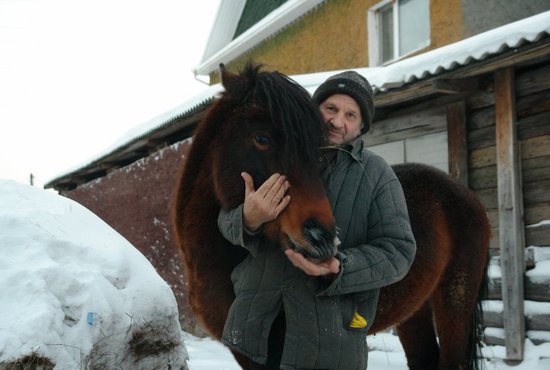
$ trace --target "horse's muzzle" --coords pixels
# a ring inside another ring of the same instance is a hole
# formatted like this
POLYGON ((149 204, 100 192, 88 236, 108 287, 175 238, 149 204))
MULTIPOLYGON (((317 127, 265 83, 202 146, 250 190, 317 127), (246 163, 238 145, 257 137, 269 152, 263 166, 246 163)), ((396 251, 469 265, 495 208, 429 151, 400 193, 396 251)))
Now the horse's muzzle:
POLYGON ((329 230, 314 219, 310 219, 304 223, 302 231, 305 242, 305 246, 296 246, 296 249, 307 257, 312 259, 321 260, 335 256, 338 250, 338 246, 340 242, 337 237, 334 226, 329 230))

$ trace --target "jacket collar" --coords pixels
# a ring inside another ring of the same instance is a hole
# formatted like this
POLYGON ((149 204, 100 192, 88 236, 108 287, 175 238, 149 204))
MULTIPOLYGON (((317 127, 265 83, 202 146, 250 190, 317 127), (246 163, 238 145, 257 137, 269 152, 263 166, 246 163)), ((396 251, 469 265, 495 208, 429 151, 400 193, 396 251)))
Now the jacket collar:
POLYGON ((356 161, 360 163, 362 162, 361 155, 362 150, 364 146, 363 135, 361 135, 347 144, 339 145, 332 145, 326 146, 321 148, 322 151, 331 151, 333 150, 338 152, 336 153, 343 153, 340 155, 347 155, 356 161))

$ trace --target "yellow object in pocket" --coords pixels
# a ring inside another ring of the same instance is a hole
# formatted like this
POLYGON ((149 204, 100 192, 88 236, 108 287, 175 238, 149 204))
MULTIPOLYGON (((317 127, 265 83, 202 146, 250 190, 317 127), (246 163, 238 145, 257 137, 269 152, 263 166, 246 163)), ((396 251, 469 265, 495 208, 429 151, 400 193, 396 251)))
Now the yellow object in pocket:
POLYGON ((358 312, 355 312, 354 316, 349 325, 349 328, 353 328, 358 329, 365 328, 367 325, 367 320, 361 316, 358 312))

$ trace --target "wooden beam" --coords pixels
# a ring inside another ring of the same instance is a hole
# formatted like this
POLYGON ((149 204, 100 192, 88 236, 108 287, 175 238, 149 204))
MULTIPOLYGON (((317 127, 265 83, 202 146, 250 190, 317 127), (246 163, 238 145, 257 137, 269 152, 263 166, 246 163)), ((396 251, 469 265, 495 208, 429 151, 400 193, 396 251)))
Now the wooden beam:
POLYGON ((459 79, 456 78, 452 79, 437 79, 433 81, 434 90, 440 93, 449 94, 470 93, 474 92, 479 88, 479 84, 478 79, 474 77, 459 79))
POLYGON ((484 62, 470 64, 461 75, 462 78, 494 71, 527 63, 530 64, 534 64, 540 61, 547 60, 550 52, 550 41, 546 38, 541 39, 543 40, 517 48, 513 48, 502 54, 489 58, 484 62))
POLYGON ((459 181, 463 185, 468 186, 468 157, 467 134, 465 107, 464 101, 460 101, 458 102, 452 103, 447 106, 447 129, 449 172, 451 176, 459 181))
MULTIPOLYGON (((383 108, 387 106, 393 105, 424 97, 440 94, 449 94, 470 93, 478 89, 479 83, 476 77, 469 77, 464 79, 460 78, 434 78, 421 82, 416 83, 401 90, 396 90, 375 95, 375 104, 376 108, 383 108)), ((386 88, 392 88, 392 86, 385 85, 386 88)))
POLYGON ((498 190, 499 229, 502 278, 502 293, 504 309, 504 320, 506 351, 506 359, 511 360, 523 360, 525 334, 524 299, 524 254, 525 242, 523 218, 523 202, 521 184, 520 151, 517 137, 514 71, 512 67, 508 67, 495 72, 494 77, 495 82, 496 142, 498 190))
POLYGON ((426 82, 419 82, 412 85, 404 88, 400 90, 395 90, 374 95, 374 101, 376 109, 382 108, 389 106, 398 104, 422 97, 432 95, 436 93, 433 87, 432 81, 428 81, 426 82))

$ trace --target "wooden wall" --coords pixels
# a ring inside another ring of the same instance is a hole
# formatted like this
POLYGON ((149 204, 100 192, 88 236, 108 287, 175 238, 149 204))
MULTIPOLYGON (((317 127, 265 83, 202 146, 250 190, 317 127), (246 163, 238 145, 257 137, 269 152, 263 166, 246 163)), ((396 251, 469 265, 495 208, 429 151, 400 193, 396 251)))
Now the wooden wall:
MULTIPOLYGON (((550 218, 550 64, 535 69, 523 72, 517 70, 516 87, 518 136, 520 141, 523 192, 527 245, 550 246, 550 226, 534 228, 528 226, 550 218)), ((498 248, 498 217, 495 134, 495 111, 493 91, 490 87, 487 91, 474 95, 468 99, 468 143, 470 152, 469 163, 469 186, 474 189, 487 209, 493 230, 491 248, 498 248)))
POLYGON ((408 162, 418 162, 428 164, 448 172, 447 122, 447 111, 445 106, 437 106, 426 109, 425 105, 417 105, 401 110, 395 110, 388 117, 374 122, 369 132, 364 139, 365 145, 372 151, 380 155, 390 164, 396 164, 408 162))
MULTIPOLYGON (((515 70, 515 91, 517 122, 517 134, 519 142, 525 230, 525 258, 527 271, 536 267, 536 263, 546 258, 536 256, 547 256, 550 260, 550 224, 540 223, 550 219, 550 65, 547 63, 533 68, 515 70)), ((467 115, 469 158, 469 185, 477 194, 486 208, 492 225, 491 253, 492 257, 490 272, 489 298, 492 302, 485 308, 485 324, 491 327, 502 328, 503 324, 501 308, 496 302, 502 299, 499 250, 499 222, 496 153, 494 84, 490 76, 485 85, 485 90, 472 96, 467 99, 467 115)), ((525 323, 528 337, 536 343, 550 340, 550 271, 547 277, 534 277, 528 273, 524 276, 525 323), (529 310, 532 306, 540 307, 536 310, 529 310)), ((489 336, 489 342, 503 344, 501 336, 489 336)))
MULTIPOLYGON (((468 160, 467 184, 478 196, 486 208, 492 225, 491 260, 488 303, 485 308, 485 321, 487 326, 501 330, 500 335, 488 335, 488 342, 494 344, 504 344, 503 311, 500 258, 498 186, 496 143, 496 125, 494 79, 491 73, 478 78, 479 91, 473 94, 454 97, 450 96, 422 102, 392 110, 383 118, 373 123, 371 130, 365 138, 365 143, 368 148, 381 155, 391 164, 413 161, 427 163, 448 171, 437 163, 437 158, 448 160, 446 140, 454 140, 448 132, 448 107, 464 102, 467 132, 468 160), (417 158, 412 154, 420 150, 426 152, 417 158)), ((543 254, 545 260, 550 259, 550 224, 540 223, 550 219, 550 65, 546 63, 533 67, 514 70, 516 112, 521 168, 521 184, 523 196, 525 232, 525 258, 527 271, 534 269, 543 254)), ((525 325, 528 337, 536 343, 550 342, 550 271, 547 279, 527 273, 524 278, 525 325), (533 312, 532 306, 539 307, 533 312)))

